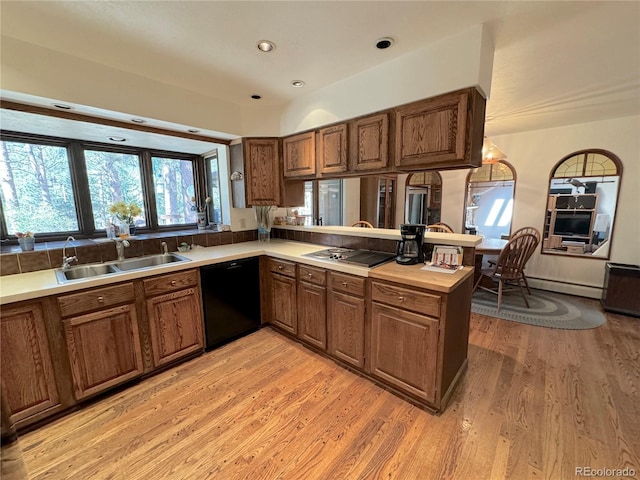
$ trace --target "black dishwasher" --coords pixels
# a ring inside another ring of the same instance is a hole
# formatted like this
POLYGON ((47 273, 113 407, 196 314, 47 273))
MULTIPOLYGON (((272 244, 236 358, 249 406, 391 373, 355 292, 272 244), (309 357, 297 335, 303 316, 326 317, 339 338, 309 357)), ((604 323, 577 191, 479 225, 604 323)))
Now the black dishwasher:
POLYGON ((210 350, 254 331, 260 327, 259 259, 255 258, 241 259, 203 267, 200 268, 206 341, 206 349, 210 350))

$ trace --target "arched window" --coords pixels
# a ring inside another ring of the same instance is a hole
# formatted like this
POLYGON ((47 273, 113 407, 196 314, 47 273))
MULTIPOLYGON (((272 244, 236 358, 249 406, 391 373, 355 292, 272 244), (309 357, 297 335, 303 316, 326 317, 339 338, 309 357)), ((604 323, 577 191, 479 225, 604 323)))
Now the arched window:
POLYGON ((598 149, 589 149, 572 153, 559 161, 551 171, 542 245, 542 253, 609 258, 609 250, 616 210, 620 179, 622 172, 622 164, 618 157, 610 152, 598 149))
POLYGON ((442 190, 442 179, 440 174, 436 171, 415 172, 408 176, 406 182, 405 223, 418 224, 431 224, 440 222, 442 190))
POLYGON ((465 218, 464 232, 481 235, 488 238, 499 238, 510 235, 516 176, 514 168, 503 159, 498 162, 489 164, 484 164, 479 168, 471 170, 467 176, 466 183, 465 218))

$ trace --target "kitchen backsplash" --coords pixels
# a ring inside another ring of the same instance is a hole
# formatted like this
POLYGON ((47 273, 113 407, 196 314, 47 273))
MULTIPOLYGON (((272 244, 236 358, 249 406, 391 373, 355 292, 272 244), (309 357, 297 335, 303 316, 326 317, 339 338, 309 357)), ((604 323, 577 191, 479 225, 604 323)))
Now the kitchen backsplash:
MULTIPOLYGON (((211 232, 199 233, 193 230, 177 231, 158 234, 142 234, 128 239, 130 246, 125 249, 125 257, 129 258, 162 253, 161 242, 166 241, 169 251, 177 251, 180 244, 197 245, 205 247, 223 245, 257 240, 257 230, 253 230, 233 232, 211 232)), ((21 252, 19 245, 2 246, 0 253, 0 276, 9 275, 58 268, 62 265, 63 240, 53 242, 36 242, 34 251, 21 252)), ((78 264, 85 264, 114 261, 117 257, 115 246, 113 241, 82 239, 68 243, 67 248, 67 256, 78 256, 78 264)))

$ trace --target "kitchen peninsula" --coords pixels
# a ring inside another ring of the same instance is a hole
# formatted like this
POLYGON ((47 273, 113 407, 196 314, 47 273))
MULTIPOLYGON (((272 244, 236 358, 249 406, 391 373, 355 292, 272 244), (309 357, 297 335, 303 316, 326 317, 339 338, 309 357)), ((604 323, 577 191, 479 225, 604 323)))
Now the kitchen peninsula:
MULTIPOLYGON (((269 243, 255 241, 196 249, 181 253, 190 261, 58 284, 53 269, 0 277, 0 301, 2 307, 2 361, 13 368, 2 373, 16 427, 23 428, 78 407, 82 401, 130 381, 140 379, 203 352, 199 267, 241 258, 260 257, 262 322, 412 402, 437 413, 442 410, 466 364, 473 267, 468 266, 452 275, 421 271, 419 266, 405 267, 392 262, 372 269, 304 257, 330 240, 361 239, 395 243, 398 231, 367 232, 318 227, 310 231, 299 226, 301 234, 319 235, 317 243, 272 239, 269 243), (77 342, 107 333, 115 348, 95 340, 91 350, 77 342), (167 325, 166 318, 156 322, 156 316, 172 310, 179 312, 180 326, 167 325), (100 372, 90 355, 101 354, 100 372), (31 388, 24 390, 15 380, 26 379, 31 388), (23 346, 16 350, 5 341, 23 346)), ((473 250, 478 236, 430 234, 426 242, 459 245, 473 250)))

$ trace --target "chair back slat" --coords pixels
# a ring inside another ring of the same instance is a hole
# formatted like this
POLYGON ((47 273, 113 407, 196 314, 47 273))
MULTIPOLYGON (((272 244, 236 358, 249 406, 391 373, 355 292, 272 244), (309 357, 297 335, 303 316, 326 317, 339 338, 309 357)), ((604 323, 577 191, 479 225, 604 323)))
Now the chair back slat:
POLYGON ((495 265, 494 276, 507 280, 513 280, 522 278, 524 268, 526 263, 533 252, 538 242, 534 234, 524 233, 512 238, 503 249, 500 254, 495 265))

